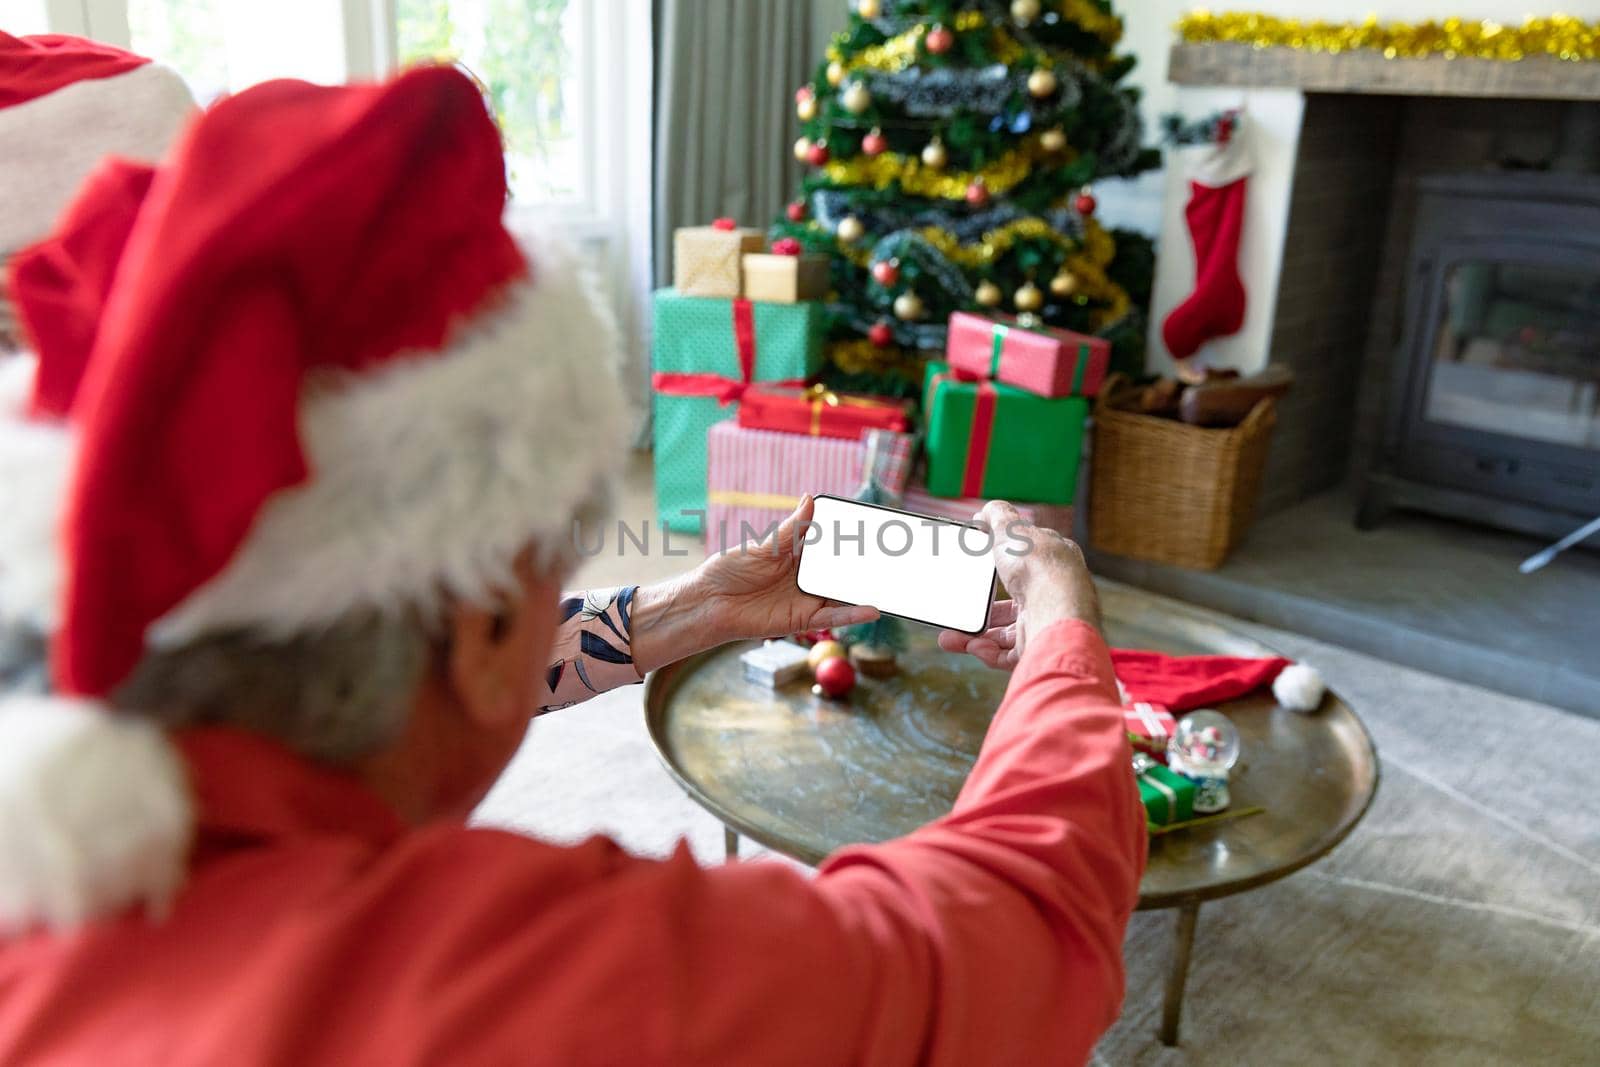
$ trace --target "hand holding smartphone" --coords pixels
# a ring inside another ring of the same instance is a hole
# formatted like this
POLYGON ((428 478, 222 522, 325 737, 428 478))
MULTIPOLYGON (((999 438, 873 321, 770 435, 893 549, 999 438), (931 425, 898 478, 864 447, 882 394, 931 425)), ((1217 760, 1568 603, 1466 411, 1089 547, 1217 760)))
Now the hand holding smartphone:
POLYGON ((817 496, 811 524, 803 540, 796 580, 801 592, 831 600, 877 608, 882 613, 969 634, 985 631, 996 586, 996 570, 990 533, 979 526, 831 496, 817 496))

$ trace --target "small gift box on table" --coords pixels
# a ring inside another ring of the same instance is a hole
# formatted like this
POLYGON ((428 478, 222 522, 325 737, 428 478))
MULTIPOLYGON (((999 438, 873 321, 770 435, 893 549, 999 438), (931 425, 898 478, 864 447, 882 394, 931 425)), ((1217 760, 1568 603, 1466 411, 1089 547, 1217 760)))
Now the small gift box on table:
POLYGON ((753 386, 743 397, 738 414, 739 425, 748 428, 858 440, 869 430, 879 429, 902 433, 909 429, 909 403, 860 394, 836 393, 819 384, 806 387, 753 386))
POLYGON ((799 386, 822 366, 823 306, 817 303, 777 304, 684 296, 671 289, 655 293, 653 330, 654 460, 658 512, 664 525, 677 533, 699 534, 703 529, 706 504, 706 436, 713 425, 735 416, 738 402, 753 381, 787 382, 799 386))
POLYGON ((1133 766, 1142 802, 1147 814, 1147 822, 1153 827, 1162 827, 1190 820, 1194 817, 1194 802, 1196 787, 1194 782, 1170 770, 1144 753, 1136 753, 1133 758, 1133 766))
POLYGON ((1001 498, 1016 501, 1070 505, 1074 499, 1085 424, 1090 406, 1083 397, 1045 398, 1015 387, 983 379, 974 380, 940 362, 928 362, 924 395, 928 491, 935 496, 1001 498))
POLYGON ((952 368, 971 377, 984 378, 1008 384, 1043 397, 1095 396, 1105 378, 1112 348, 1105 339, 1036 324, 1023 324, 1012 318, 995 318, 959 311, 949 318, 946 348, 947 359, 952 368))
POLYGON ((1135 750, 1145 753, 1165 764, 1168 744, 1176 729, 1176 718, 1170 710, 1163 705, 1146 702, 1134 702, 1124 706, 1125 730, 1135 750))
POLYGON ((743 255, 743 294, 746 299, 786 303, 826 299, 829 288, 830 257, 822 254, 804 253, 798 241, 793 238, 782 238, 774 242, 770 253, 748 252, 743 255))
POLYGON ((719 218, 711 226, 681 227, 674 231, 673 289, 686 296, 737 298, 743 294, 743 255, 762 251, 766 245, 764 233, 758 229, 737 227, 732 219, 719 218))
MULTIPOLYGON (((924 484, 914 479, 906 489, 901 506, 906 510, 921 514, 951 519, 960 522, 969 522, 988 500, 982 497, 940 497, 931 495, 924 484)), ((1017 503, 1015 505, 1024 518, 1038 526, 1055 530, 1067 536, 1072 536, 1074 513, 1072 506, 1043 504, 1017 503)))
POLYGON ((859 440, 804 435, 743 427, 730 421, 712 426, 707 439, 708 511, 706 543, 708 555, 735 547, 747 540, 759 539, 789 515, 805 493, 851 497, 864 483, 869 461, 877 483, 893 497, 904 490, 914 453, 910 435, 871 429, 859 440))

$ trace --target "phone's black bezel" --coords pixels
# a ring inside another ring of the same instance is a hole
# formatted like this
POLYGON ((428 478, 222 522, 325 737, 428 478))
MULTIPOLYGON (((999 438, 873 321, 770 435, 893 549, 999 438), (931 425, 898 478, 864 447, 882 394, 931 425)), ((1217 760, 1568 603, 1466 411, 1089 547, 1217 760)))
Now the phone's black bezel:
MULTIPOLYGON (((983 526, 975 522, 964 522, 943 516, 931 515, 830 494, 816 494, 812 500, 831 499, 846 503, 926 520, 930 520, 950 526, 984 530, 983 526)), ((990 558, 992 572, 988 606, 985 611, 983 624, 977 630, 963 630, 943 625, 932 621, 880 610, 880 614, 924 625, 975 636, 986 632, 998 587, 998 569, 990 558)), ((796 589, 809 596, 821 596, 804 589, 799 582, 799 569, 797 560, 796 573, 796 589)), ((800 553, 803 557, 806 546, 802 540, 800 553)))

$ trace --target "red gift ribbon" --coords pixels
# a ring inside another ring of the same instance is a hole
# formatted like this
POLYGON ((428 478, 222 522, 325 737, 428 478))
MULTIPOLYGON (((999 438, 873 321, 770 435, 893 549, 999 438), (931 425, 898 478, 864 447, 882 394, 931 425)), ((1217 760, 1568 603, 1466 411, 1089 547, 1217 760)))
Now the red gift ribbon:
MULTIPOLYGON (((752 303, 748 300, 739 298, 732 301, 732 323, 740 374, 739 380, 713 373, 695 372, 657 372, 652 375, 652 387, 656 392, 667 395, 716 397, 722 406, 739 401, 752 383, 756 363, 755 334, 752 303)), ((786 386, 804 386, 804 379, 789 379, 771 384, 786 386)))
POLYGON ((733 231, 736 227, 736 223, 734 218, 730 217, 718 217, 712 221, 712 228, 722 231, 733 231))
POLYGON ((935 375, 930 399, 936 398, 939 387, 947 380, 974 383, 977 389, 962 481, 961 495, 965 497, 978 497, 983 495, 983 487, 990 448, 998 395, 992 383, 983 377, 953 369, 949 372, 935 375))

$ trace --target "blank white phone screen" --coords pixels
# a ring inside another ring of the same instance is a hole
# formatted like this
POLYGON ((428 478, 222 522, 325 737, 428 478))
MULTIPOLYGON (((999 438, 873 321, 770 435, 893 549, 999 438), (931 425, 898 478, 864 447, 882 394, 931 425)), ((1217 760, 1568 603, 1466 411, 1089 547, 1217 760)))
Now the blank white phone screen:
POLYGON ((876 607, 879 611, 955 630, 976 634, 985 628, 994 585, 995 569, 987 532, 957 523, 831 497, 816 498, 812 528, 805 534, 796 581, 802 592, 846 603, 876 607))

